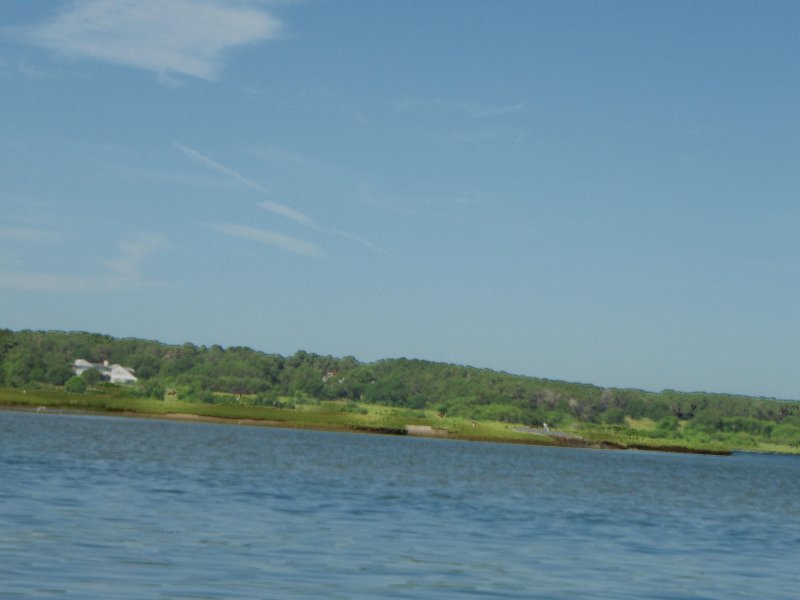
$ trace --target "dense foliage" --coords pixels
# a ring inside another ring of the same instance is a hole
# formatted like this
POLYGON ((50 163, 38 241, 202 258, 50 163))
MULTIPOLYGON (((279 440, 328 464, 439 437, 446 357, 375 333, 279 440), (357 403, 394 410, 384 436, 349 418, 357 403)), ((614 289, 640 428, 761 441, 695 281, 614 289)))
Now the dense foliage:
MULTIPOLYGON (((244 347, 169 345, 138 339, 117 339, 100 334, 0 330, 0 385, 17 388, 40 384, 62 386, 73 376, 72 363, 80 357, 95 362, 117 363, 132 368, 139 379, 132 391, 141 396, 161 399, 171 397, 207 403, 235 402, 248 404, 292 407, 295 403, 340 400, 421 409, 434 409, 443 415, 535 425, 545 422, 558 427, 577 422, 602 425, 623 430, 632 419, 654 422, 647 435, 665 438, 698 438, 724 440, 733 435, 800 446, 800 403, 722 394, 603 388, 591 385, 519 376, 490 370, 401 358, 362 364, 353 357, 335 358, 300 351, 289 357, 263 353, 244 347)), ((75 391, 82 386, 72 381, 70 388, 75 391)))

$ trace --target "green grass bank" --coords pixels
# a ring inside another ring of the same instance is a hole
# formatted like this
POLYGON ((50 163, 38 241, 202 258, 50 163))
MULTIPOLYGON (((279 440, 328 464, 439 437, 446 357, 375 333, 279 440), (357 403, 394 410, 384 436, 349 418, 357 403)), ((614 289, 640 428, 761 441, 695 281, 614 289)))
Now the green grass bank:
POLYGON ((23 389, 0 388, 0 406, 9 409, 51 412, 55 411, 119 416, 165 418, 188 421, 208 421, 241 425, 281 427, 344 432, 421 436, 487 442, 609 449, 623 449, 699 453, 726 454, 736 450, 789 453, 798 453, 798 448, 766 444, 742 448, 720 442, 677 441, 673 439, 656 439, 646 436, 650 424, 633 423, 641 427, 601 426, 586 424, 574 424, 568 428, 544 430, 523 425, 489 420, 477 420, 443 416, 432 410, 415 410, 386 406, 337 401, 327 401, 287 408, 194 402, 176 399, 160 400, 136 397, 124 388, 105 384, 84 393, 69 393, 61 389, 23 389))

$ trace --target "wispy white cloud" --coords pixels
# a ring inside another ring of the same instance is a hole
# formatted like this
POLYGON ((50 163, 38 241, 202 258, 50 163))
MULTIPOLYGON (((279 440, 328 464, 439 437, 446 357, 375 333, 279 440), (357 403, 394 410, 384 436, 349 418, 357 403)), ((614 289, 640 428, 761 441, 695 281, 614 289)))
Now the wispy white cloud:
POLYGON ((0 270, 0 289, 10 289, 20 291, 58 292, 82 292, 87 291, 102 292, 115 291, 154 286, 161 287, 169 284, 148 278, 142 271, 142 264, 148 256, 169 245, 162 236, 143 235, 118 242, 119 253, 116 257, 100 262, 106 268, 95 275, 81 276, 83 275, 45 273, 20 270, 0 270))
POLYGON ((468 131, 457 131, 448 133, 440 136, 447 140, 465 143, 495 143, 499 142, 506 143, 521 143, 529 138, 529 130, 522 128, 494 127, 483 127, 468 131))
POLYGON ((270 231, 251 227, 233 224, 217 224, 209 226, 212 229, 225 234, 274 246, 279 248, 299 255, 313 257, 318 257, 323 255, 321 249, 316 245, 293 237, 270 231))
POLYGON ((53 242, 57 240, 58 236, 52 232, 40 229, 25 227, 0 227, 0 240, 20 242, 33 242, 37 243, 46 242, 53 242))
POLYGON ((510 105, 498 105, 494 106, 466 103, 462 109, 471 116, 478 118, 486 118, 497 117, 505 115, 524 111, 525 107, 524 103, 518 103, 510 105))
POLYGON ((172 144, 184 154, 198 163, 210 169, 223 174, 237 182, 253 190, 266 194, 268 193, 265 187, 236 171, 217 162, 196 150, 176 142, 172 144))
POLYGON ((24 62, 20 62, 17 66, 18 71, 28 77, 35 79, 57 79, 63 76, 62 72, 45 69, 39 66, 24 62))
POLYGON ((447 99, 438 97, 424 98, 404 96, 395 102, 395 109, 397 113, 424 114, 449 113, 478 119, 498 117, 525 111, 525 104, 521 102, 512 104, 498 105, 492 105, 454 99, 447 99))
POLYGON ((310 228, 319 229, 319 228, 313 219, 301 212, 284 205, 270 201, 265 201, 258 204, 261 207, 273 213, 284 217, 310 228))
POLYGON ((348 232, 336 229, 327 229, 325 230, 331 233, 345 238, 359 243, 375 251, 381 252, 385 252, 384 248, 365 239, 359 236, 352 234, 348 232))
MULTIPOLYGON (((289 206, 269 200, 265 200, 256 204, 260 207, 282 217, 290 220, 304 227, 318 231, 334 234, 362 244, 374 250, 383 250, 380 247, 358 236, 336 229, 322 227, 310 216, 289 206)), ((252 190, 268 195, 268 190, 260 184, 248 178, 237 171, 213 160, 196 150, 176 142, 174 146, 186 155, 200 164, 210 169, 223 174, 252 190)), ((273 234, 289 240, 300 241, 295 238, 273 234)), ((308 246, 317 247, 310 244, 308 246)))
POLYGON ((290 149, 269 145, 253 147, 252 153, 259 158, 269 164, 279 165, 283 168, 291 168, 301 171, 307 177, 310 172, 320 177, 342 176, 349 177, 358 177, 358 174, 334 164, 304 155, 290 149))
POLYGON ((103 264, 109 269, 111 274, 122 282, 131 283, 144 283, 146 279, 141 272, 141 266, 145 259, 159 250, 165 248, 168 244, 165 238, 155 235, 141 235, 137 237, 119 242, 119 255, 115 258, 104 260, 103 264))
POLYGON ((0 288, 21 291, 64 292, 87 291, 99 291, 106 287, 101 280, 87 277, 41 273, 34 273, 18 271, 0 271, 0 288))
POLYGON ((74 2, 47 22, 17 31, 18 37, 28 43, 72 57, 97 60, 153 72, 170 81, 170 74, 215 80, 223 65, 225 53, 232 48, 279 37, 282 27, 282 22, 261 7, 213 0, 84 0, 74 2))
POLYGON ((454 197, 443 197, 437 198, 437 201, 443 204, 457 205, 464 206, 475 206, 480 205, 481 201, 474 197, 462 196, 458 196, 454 197))
MULTIPOLYGON (((220 173, 252 190, 268 195, 268 190, 260 184, 250 179, 233 169, 219 163, 199 152, 182 144, 174 143, 175 147, 189 157, 205 167, 220 173)), ((257 204, 262 208, 307 227, 314 228, 319 228, 311 217, 291 207, 273 201, 269 200, 257 204)))

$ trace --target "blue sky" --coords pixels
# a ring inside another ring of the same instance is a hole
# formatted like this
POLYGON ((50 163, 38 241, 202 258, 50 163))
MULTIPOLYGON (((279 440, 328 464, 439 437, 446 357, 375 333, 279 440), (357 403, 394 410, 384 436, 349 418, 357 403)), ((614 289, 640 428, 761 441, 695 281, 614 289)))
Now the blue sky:
POLYGON ((0 4, 0 326, 15 329, 84 330, 177 343, 240 345, 288 355, 299 349, 368 361, 407 356, 608 386, 729 392, 800 399, 800 48, 800 4, 794 1, 736 2, 401 2, 115 1, 37 2, 9 0, 0 4))

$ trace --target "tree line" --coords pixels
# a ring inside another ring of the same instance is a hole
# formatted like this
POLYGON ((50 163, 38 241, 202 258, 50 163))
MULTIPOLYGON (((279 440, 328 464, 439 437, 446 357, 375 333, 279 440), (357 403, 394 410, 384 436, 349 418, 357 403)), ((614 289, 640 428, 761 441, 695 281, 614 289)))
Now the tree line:
POLYGON ((191 401, 214 403, 230 402, 290 407, 297 403, 341 400, 417 409, 433 409, 444 415, 536 425, 546 422, 556 426, 577 422, 623 427, 629 419, 650 419, 657 423, 653 436, 672 437, 683 435, 749 435, 774 438, 782 443, 800 444, 800 403, 728 394, 607 388, 592 385, 516 375, 486 369, 404 358, 363 363, 351 356, 340 358, 299 351, 288 357, 256 351, 246 347, 197 346, 193 344, 171 345, 141 339, 120 339, 101 334, 74 332, 0 330, 0 385, 18 388, 33 385, 62 386, 73 377, 72 364, 77 357, 96 362, 108 361, 134 369, 138 382, 131 387, 132 394, 162 399, 172 396, 191 401))

